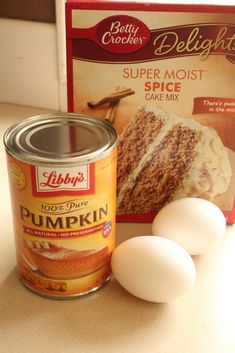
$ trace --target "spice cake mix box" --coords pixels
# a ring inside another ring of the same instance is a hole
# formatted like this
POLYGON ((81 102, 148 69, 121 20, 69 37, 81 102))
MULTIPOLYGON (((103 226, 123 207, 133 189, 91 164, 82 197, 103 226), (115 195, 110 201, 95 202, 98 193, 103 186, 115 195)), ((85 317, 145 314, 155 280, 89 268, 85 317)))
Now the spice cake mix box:
POLYGON ((68 110, 98 117, 109 121, 119 133, 118 156, 117 217, 119 221, 132 221, 151 222, 156 213, 166 204, 175 199, 185 197, 198 197, 207 199, 218 205, 226 215, 228 224, 234 223, 235 217, 234 195, 235 191, 235 47, 235 6, 162 4, 143 1, 71 1, 66 3, 67 50, 68 88, 68 110))

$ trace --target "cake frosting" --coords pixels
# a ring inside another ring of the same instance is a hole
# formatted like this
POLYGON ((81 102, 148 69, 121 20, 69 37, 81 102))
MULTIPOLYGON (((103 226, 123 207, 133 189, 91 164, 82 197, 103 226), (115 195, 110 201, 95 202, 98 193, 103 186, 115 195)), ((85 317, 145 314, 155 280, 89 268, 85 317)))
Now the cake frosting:
POLYGON ((145 105, 140 107, 136 114, 126 127, 120 137, 118 144, 118 184, 117 210, 119 214, 138 213, 147 213, 157 211, 169 202, 182 197, 200 197, 213 201, 214 198, 227 190, 231 175, 231 169, 227 151, 216 131, 211 128, 203 126, 194 120, 184 118, 165 112, 162 108, 145 105))

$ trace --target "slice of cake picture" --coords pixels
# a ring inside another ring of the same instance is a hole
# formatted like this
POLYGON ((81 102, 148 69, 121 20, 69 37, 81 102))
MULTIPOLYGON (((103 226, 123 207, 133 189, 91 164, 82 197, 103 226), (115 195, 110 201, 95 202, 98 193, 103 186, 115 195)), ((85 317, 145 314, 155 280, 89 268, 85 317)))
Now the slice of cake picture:
POLYGON ((214 129, 202 125, 193 119, 183 118, 166 112, 160 107, 145 106, 141 106, 120 135, 118 145, 117 203, 117 214, 139 214, 157 212, 166 204, 176 199, 186 197, 197 197, 204 198, 213 202, 218 196, 227 192, 232 173, 227 149, 214 129))

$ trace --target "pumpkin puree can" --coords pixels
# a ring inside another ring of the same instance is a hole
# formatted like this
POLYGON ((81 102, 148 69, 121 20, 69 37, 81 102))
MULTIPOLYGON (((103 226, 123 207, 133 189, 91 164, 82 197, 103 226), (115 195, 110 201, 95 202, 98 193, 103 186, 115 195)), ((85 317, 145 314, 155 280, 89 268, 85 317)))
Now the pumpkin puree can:
POLYGON ((116 145, 117 137, 116 132, 110 124, 102 120, 77 114, 66 114, 60 113, 31 117, 11 126, 4 135, 4 141, 7 153, 7 159, 16 245, 17 263, 20 279, 28 288, 37 293, 48 297, 61 298, 68 298, 85 294, 97 289, 109 279, 111 274, 110 263, 110 258, 115 246, 116 186, 116 145))

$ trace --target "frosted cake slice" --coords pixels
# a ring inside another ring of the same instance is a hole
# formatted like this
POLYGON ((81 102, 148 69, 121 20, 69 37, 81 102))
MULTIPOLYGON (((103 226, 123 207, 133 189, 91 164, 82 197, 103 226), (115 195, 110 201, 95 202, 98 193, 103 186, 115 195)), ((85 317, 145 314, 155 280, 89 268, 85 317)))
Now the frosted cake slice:
POLYGON ((141 106, 135 116, 128 124, 119 138, 118 149, 118 187, 117 210, 119 214, 156 212, 169 202, 175 199, 185 197, 201 197, 212 201, 216 196, 225 192, 229 185, 231 174, 231 169, 227 152, 215 130, 204 126, 193 120, 182 118, 172 114, 168 114, 159 107, 141 106))

